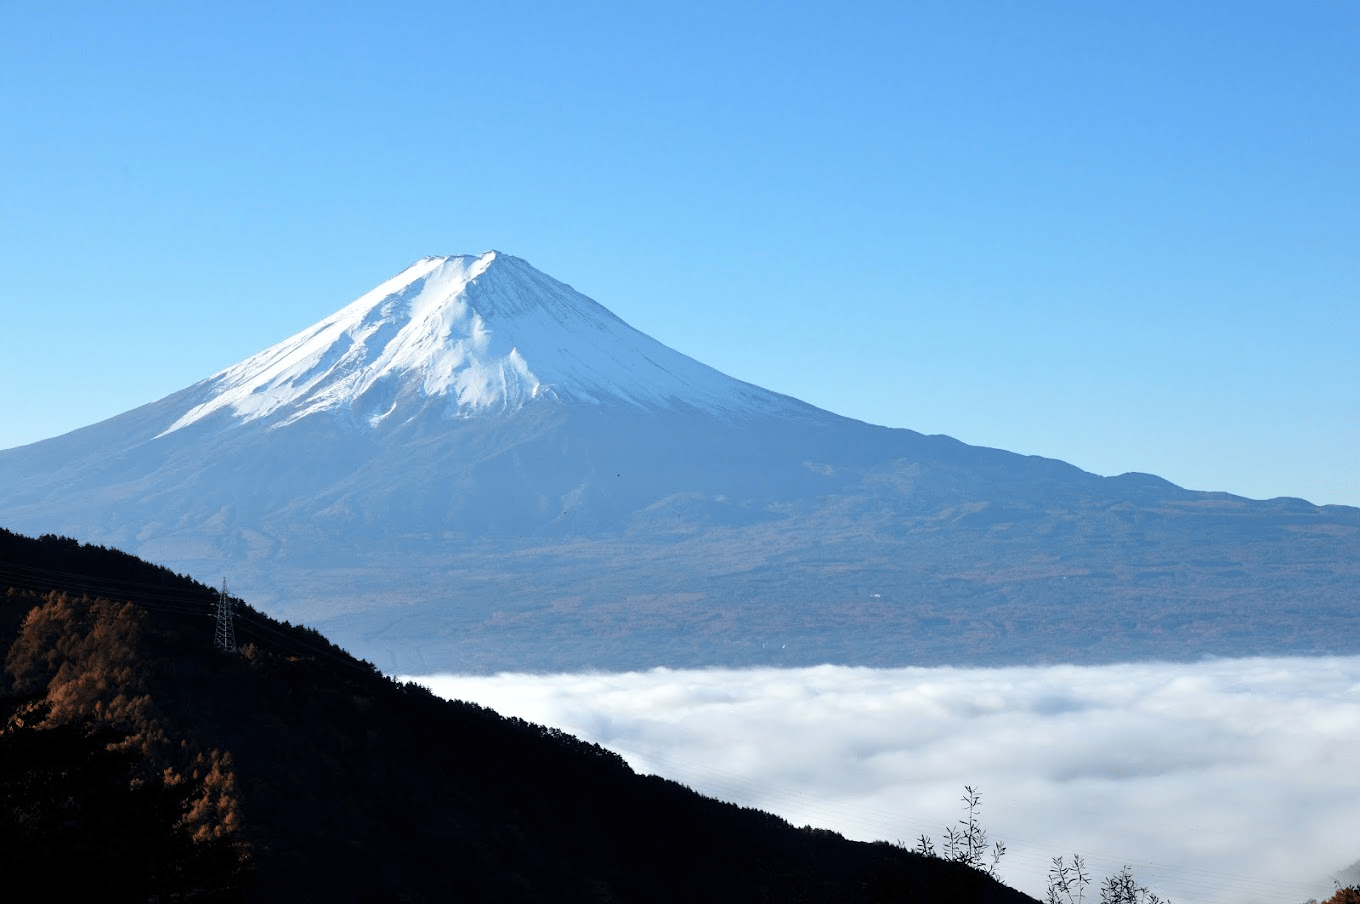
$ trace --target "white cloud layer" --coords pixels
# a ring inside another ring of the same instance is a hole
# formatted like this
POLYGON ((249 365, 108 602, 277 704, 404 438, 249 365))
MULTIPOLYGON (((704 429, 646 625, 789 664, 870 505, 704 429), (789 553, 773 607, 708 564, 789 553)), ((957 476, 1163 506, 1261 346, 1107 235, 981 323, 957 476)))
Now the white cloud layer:
POLYGON ((444 697, 476 701, 500 712, 560 728, 619 752, 639 772, 661 774, 708 795, 774 812, 794 823, 832 828, 851 838, 911 841, 924 832, 936 839, 961 816, 964 784, 982 792, 981 823, 1009 848, 999 868, 1007 883, 1042 898, 1052 856, 1082 853, 1095 877, 1089 898, 1102 878, 1129 863, 1140 882, 1182 904, 1297 902, 1332 892, 1327 878, 1360 857, 1360 658, 1221 659, 1194 664, 1139 664, 988 669, 918 668, 883 670, 840 667, 557 675, 425 676, 416 679, 444 697))

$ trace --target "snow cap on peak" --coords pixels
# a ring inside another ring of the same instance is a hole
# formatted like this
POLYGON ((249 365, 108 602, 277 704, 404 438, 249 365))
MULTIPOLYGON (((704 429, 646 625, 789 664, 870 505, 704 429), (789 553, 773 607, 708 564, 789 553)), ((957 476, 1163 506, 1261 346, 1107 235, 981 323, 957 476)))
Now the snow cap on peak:
POLYGON ((433 407, 444 418, 466 418, 514 411, 540 398, 595 404, 617 402, 648 408, 686 405, 720 411, 787 408, 793 401, 723 375, 639 333, 592 300, 512 256, 491 250, 482 254, 423 258, 321 322, 201 383, 201 400, 163 432, 171 433, 217 412, 228 411, 237 423, 265 419, 279 427, 320 412, 330 412, 360 425, 375 426, 395 418, 397 423, 433 407))

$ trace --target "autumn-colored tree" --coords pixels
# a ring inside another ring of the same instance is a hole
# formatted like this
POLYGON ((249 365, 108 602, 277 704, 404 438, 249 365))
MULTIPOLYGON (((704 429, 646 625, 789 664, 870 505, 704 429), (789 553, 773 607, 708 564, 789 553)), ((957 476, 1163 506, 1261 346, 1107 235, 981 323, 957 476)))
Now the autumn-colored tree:
POLYGON ((78 724, 44 725, 46 704, 13 698, 0 702, 0 722, 0 864, 38 878, 45 899, 233 901, 243 868, 239 848, 228 839, 201 841, 184 827, 182 816, 191 800, 207 796, 200 780, 177 778, 173 783, 146 776, 134 747, 125 743, 125 734, 110 725, 78 724))
POLYGON ((165 717, 149 692, 145 611, 132 604, 72 597, 50 592, 27 614, 4 662, 11 694, 40 702, 29 705, 26 724, 43 730, 82 725, 87 732, 106 727, 115 732, 106 743, 133 756, 138 772, 130 781, 154 783, 184 792, 182 811, 174 822, 196 842, 229 841, 243 825, 230 754, 172 738, 165 717))

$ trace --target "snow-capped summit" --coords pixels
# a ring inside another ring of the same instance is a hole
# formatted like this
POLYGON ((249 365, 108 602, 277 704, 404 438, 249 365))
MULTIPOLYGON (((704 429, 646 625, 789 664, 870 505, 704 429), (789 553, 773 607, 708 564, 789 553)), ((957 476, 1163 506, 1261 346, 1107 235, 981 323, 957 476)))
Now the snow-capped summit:
POLYGON ((651 339, 584 295, 538 271, 520 259, 493 251, 484 254, 424 258, 321 322, 200 383, 204 397, 163 432, 169 434, 222 410, 241 422, 264 419, 279 427, 325 410, 367 426, 404 420, 433 407, 443 418, 467 418, 517 410, 536 400, 551 399, 597 404, 619 402, 652 410, 686 406, 721 414, 750 410, 770 412, 802 407, 790 399, 731 378, 651 339))

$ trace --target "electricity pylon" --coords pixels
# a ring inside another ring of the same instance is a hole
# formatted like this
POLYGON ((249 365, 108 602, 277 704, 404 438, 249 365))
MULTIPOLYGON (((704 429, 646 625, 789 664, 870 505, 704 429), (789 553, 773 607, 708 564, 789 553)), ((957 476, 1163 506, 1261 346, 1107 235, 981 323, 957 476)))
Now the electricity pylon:
POLYGON ((236 651, 233 620, 232 602, 227 593, 227 585, 224 577, 216 608, 216 631, 215 646, 219 649, 232 654, 236 651))

